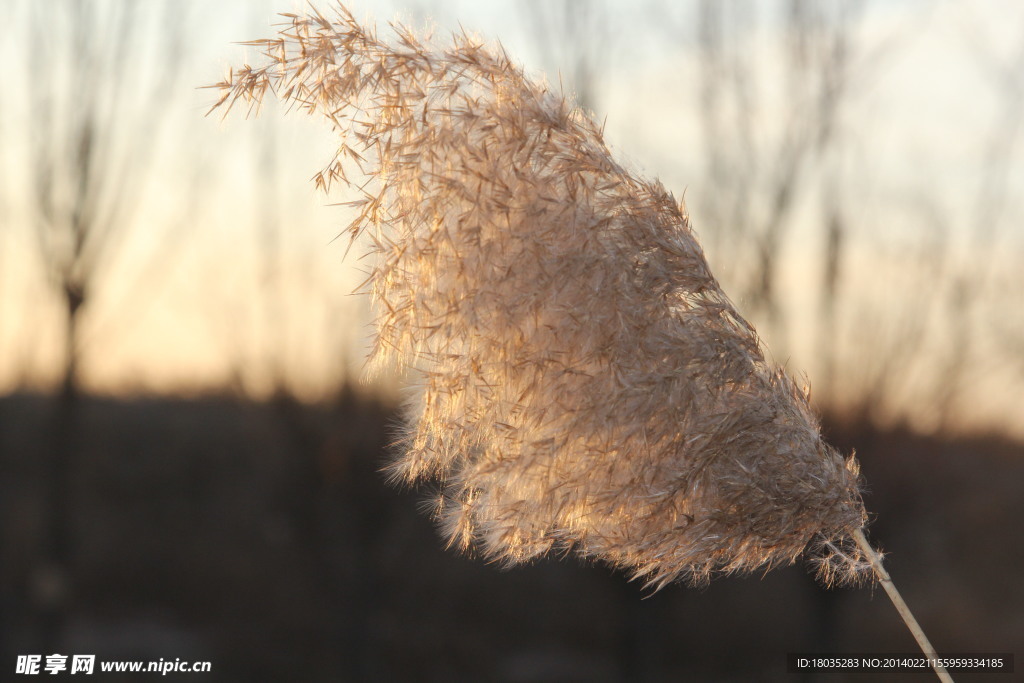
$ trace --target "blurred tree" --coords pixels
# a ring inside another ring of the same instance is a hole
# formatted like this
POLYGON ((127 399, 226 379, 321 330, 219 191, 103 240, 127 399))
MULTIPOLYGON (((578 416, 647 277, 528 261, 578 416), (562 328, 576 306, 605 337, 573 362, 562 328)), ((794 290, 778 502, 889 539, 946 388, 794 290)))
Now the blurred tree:
MULTIPOLYGON (((745 0, 726 2, 701 0, 697 7, 698 44, 701 61, 699 106, 711 196, 707 197, 703 223, 709 226, 717 245, 728 239, 730 252, 751 244, 754 251, 750 258, 730 258, 727 277, 737 285, 751 314, 763 318, 775 352, 786 356, 788 331, 786 308, 778 297, 782 247, 794 223, 797 204, 819 190, 824 198, 825 268, 823 295, 832 298, 838 293, 844 224, 838 193, 807 179, 811 169, 837 147, 841 109, 850 87, 852 62, 855 58, 854 27, 863 10, 863 1, 820 3, 792 0, 778 7, 783 25, 783 70, 775 75, 782 82, 767 84, 762 54, 753 47, 758 14, 756 4, 745 0), (781 89, 785 94, 780 102, 764 100, 766 92, 781 89), (769 112, 775 105, 783 108, 777 116, 769 112)), ((831 310, 833 303, 824 301, 822 307, 831 310)))
MULTIPOLYGON (((30 599, 41 614, 42 639, 48 648, 56 646, 69 597, 72 554, 70 503, 74 471, 73 438, 79 407, 82 334, 82 319, 100 289, 110 285, 111 265, 122 257, 130 235, 154 222, 160 211, 144 213, 140 201, 157 163, 158 142, 170 110, 166 102, 176 87, 181 64, 184 8, 180 3, 94 2, 58 0, 21 4, 24 34, 33 51, 23 62, 26 71, 12 76, 10 83, 25 90, 7 96, 26 107, 24 146, 25 187, 4 184, 4 192, 22 192, 39 259, 59 304, 64 325, 60 388, 51 431, 52 450, 49 462, 46 533, 39 563, 29 582, 30 599)), ((125 309, 117 311, 122 321, 132 318, 125 309)), ((126 289, 144 289, 149 280, 126 289)))
POLYGON ((181 52, 181 8, 164 3, 157 30, 146 31, 139 16, 146 12, 152 17, 155 10, 127 0, 103 3, 89 3, 61 0, 44 4, 30 3, 30 33, 37 48, 23 80, 29 110, 28 150, 31 211, 39 256, 62 303, 65 322, 62 392, 71 396, 79 390, 81 319, 112 260, 124 246, 129 232, 144 222, 138 203, 156 160, 157 142, 170 110, 164 101, 175 88, 181 52), (149 49, 156 58, 144 59, 149 49))
MULTIPOLYGON (((969 230, 973 248, 952 266, 953 272, 946 298, 950 326, 948 351, 939 375, 942 379, 936 388, 940 428, 948 429, 954 426, 971 367, 977 367, 979 332, 986 326, 980 323, 982 302, 998 295, 997 268, 989 266, 996 260, 997 250, 1005 238, 1008 208, 1010 204, 1013 163, 1017 155, 1024 115, 1024 37, 1017 43, 1015 55, 1001 59, 982 46, 977 47, 982 75, 995 94, 996 103, 981 155, 981 170, 974 191, 969 230)), ((997 308, 995 318, 1005 314, 997 308)))

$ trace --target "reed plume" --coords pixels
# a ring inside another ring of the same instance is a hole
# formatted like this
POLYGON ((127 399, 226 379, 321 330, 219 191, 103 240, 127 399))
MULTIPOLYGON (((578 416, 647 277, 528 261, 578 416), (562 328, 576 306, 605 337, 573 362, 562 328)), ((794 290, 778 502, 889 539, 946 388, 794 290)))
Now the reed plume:
POLYGON ((256 109, 268 92, 302 110, 326 117, 342 138, 337 156, 314 180, 325 189, 340 179, 361 192, 350 233, 372 235, 376 258, 367 283, 378 310, 375 359, 392 358, 415 367, 422 385, 411 411, 409 433, 391 474, 408 482, 436 478, 444 487, 435 509, 450 543, 514 565, 554 551, 570 551, 620 567, 657 589, 677 579, 704 581, 714 573, 755 570, 792 562, 809 547, 827 583, 862 577, 871 567, 855 536, 867 519, 858 488, 858 465, 824 443, 805 392, 768 359, 752 326, 738 313, 710 271, 684 207, 656 181, 645 180, 616 162, 603 141, 601 128, 563 97, 524 74, 501 49, 490 50, 464 33, 440 48, 397 25, 388 43, 340 8, 335 17, 289 14, 277 38, 253 42, 271 59, 263 66, 231 72, 217 106, 243 102, 256 109), (363 177, 346 178, 354 166, 363 177))
POLYGON ((450 543, 513 565, 554 551, 573 552, 620 567, 656 590, 675 580, 704 581, 716 573, 756 570, 792 562, 807 550, 826 584, 877 577, 943 682, 951 680, 863 533, 866 517, 855 458, 844 458, 823 441, 806 393, 767 358, 754 329, 736 310, 710 271, 684 207, 656 181, 642 179, 614 160, 591 118, 542 84, 527 78, 501 49, 489 50, 468 35, 455 35, 449 48, 436 47, 396 24, 390 44, 359 24, 343 6, 331 20, 312 7, 307 15, 284 14, 288 21, 275 38, 250 42, 262 48, 268 64, 230 72, 212 109, 242 101, 257 110, 268 91, 293 106, 325 117, 342 138, 334 160, 313 178, 324 190, 339 180, 361 193, 349 233, 372 235, 376 258, 367 282, 378 310, 375 359, 393 358, 416 369, 420 382, 402 452, 390 469, 394 478, 410 482, 436 478, 443 487, 435 509, 450 543), (359 169, 360 179, 348 180, 346 162, 359 169))

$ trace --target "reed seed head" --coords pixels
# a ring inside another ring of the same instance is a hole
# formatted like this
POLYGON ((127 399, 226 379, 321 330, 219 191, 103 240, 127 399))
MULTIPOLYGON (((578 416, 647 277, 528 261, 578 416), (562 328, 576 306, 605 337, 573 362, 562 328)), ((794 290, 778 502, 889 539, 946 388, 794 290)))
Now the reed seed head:
POLYGON ((450 543, 513 564, 563 550, 609 563, 658 588, 677 579, 704 580, 714 573, 753 570, 791 562, 811 545, 827 582, 863 575, 868 566, 851 537, 865 522, 856 462, 824 444, 805 393, 767 359, 755 331, 739 314, 710 271, 684 208, 658 182, 641 178, 614 161, 595 122, 564 98, 526 76, 500 48, 490 49, 463 33, 441 48, 396 25, 392 41, 380 40, 340 6, 335 16, 288 14, 278 37, 256 42, 269 59, 264 66, 232 72, 215 107, 242 101, 256 108, 268 92, 300 109, 326 117, 342 138, 336 158, 314 180, 325 189, 339 179, 360 192, 351 234, 371 234, 376 258, 367 283, 378 311, 375 357, 412 365, 420 379, 401 453, 390 469, 395 478, 411 482, 436 478, 443 488, 435 510, 450 543), (365 177, 348 181, 353 166, 365 177))

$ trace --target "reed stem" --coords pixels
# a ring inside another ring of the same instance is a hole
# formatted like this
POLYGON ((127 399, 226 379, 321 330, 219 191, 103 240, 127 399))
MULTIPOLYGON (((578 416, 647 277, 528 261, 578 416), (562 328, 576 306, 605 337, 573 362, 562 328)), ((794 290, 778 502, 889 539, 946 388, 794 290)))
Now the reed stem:
POLYGON ((858 529, 854 535, 857 543, 869 561, 887 594, 923 652, 929 660, 938 678, 945 683, 954 683, 947 670, 938 663, 938 655, 907 605, 901 596, 887 571, 883 566, 880 556, 869 544, 862 530, 858 529))

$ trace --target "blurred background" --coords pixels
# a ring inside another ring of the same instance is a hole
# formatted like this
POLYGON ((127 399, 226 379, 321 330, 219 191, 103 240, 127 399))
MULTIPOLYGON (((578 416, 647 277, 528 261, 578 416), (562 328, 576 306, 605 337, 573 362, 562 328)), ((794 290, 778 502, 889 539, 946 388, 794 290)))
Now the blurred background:
MULTIPOLYGON (((675 585, 651 597, 603 567, 563 557, 508 571, 447 551, 419 504, 428 492, 389 489, 379 472, 399 423, 400 380, 362 375, 373 315, 365 298, 350 294, 364 278, 358 243, 346 259, 344 191, 322 196, 309 179, 334 156, 327 126, 268 104, 258 118, 204 116, 228 67, 260 59, 237 41, 270 36, 277 12, 303 11, 289 0, 45 0, 0 0, 0 64, 0 460, 0 678, 12 675, 17 654, 92 653, 103 659, 210 660, 209 680, 751 681, 800 679, 785 671, 788 652, 914 652, 916 647, 881 591, 822 589, 801 566, 758 577, 722 579, 701 590, 675 585)), ((1024 595, 1016 581, 1024 559, 1024 272, 1024 7, 1014 1, 832 0, 518 0, 361 0, 349 8, 385 33, 389 19, 432 28, 439 39, 462 26, 502 45, 533 74, 561 88, 602 121, 615 154, 685 199, 714 271, 780 363, 809 382, 829 440, 862 461, 874 541, 888 552, 889 570, 940 652, 1008 652, 1024 641, 1024 595)))

